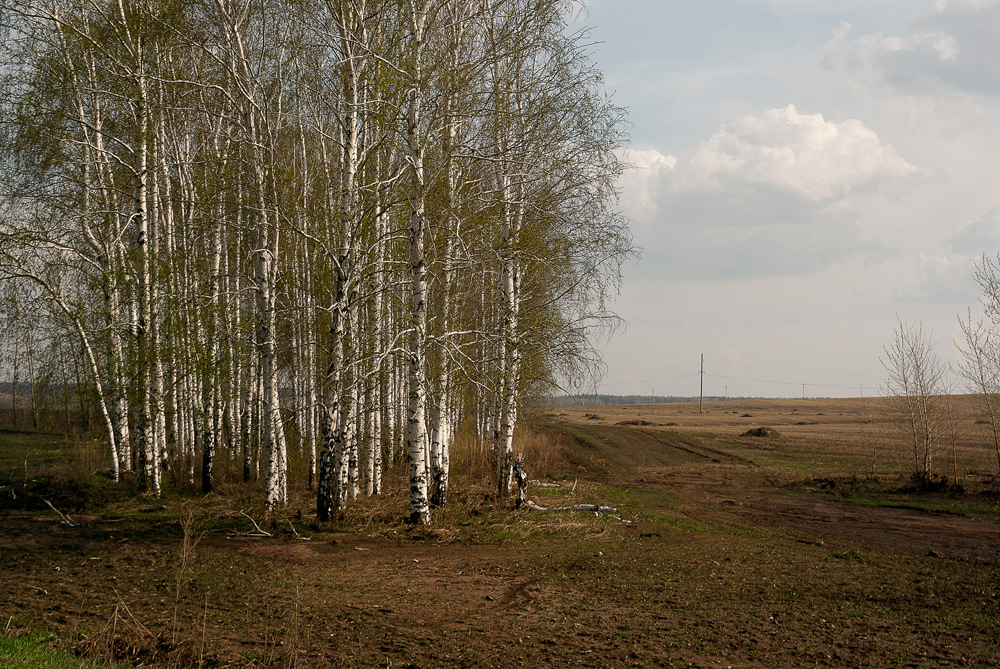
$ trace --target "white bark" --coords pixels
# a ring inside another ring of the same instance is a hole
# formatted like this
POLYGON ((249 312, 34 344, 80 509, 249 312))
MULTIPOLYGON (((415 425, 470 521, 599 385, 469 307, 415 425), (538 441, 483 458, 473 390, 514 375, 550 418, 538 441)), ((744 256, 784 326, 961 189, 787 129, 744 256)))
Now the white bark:
POLYGON ((502 497, 508 494, 513 483, 512 472, 514 454, 513 439, 517 419, 520 376, 519 320, 520 300, 520 277, 516 248, 521 216, 521 202, 512 196, 507 177, 503 177, 502 192, 505 196, 504 219, 502 227, 503 241, 503 252, 501 270, 501 290, 503 310, 502 319, 503 373, 499 429, 498 462, 498 494, 502 497))
MULTIPOLYGON (((214 470, 220 419, 218 390, 220 385, 217 365, 212 364, 207 372, 208 382, 203 385, 201 414, 202 428, 202 491, 206 493, 213 491, 215 487, 214 470)), ((219 309, 220 278, 220 270, 222 258, 222 238, 224 219, 220 205, 216 209, 216 222, 212 234, 212 250, 209 283, 210 292, 208 306, 209 327, 208 332, 208 359, 213 362, 219 358, 218 336, 222 327, 219 309)))
MULTIPOLYGON (((132 222, 136 229, 136 240, 138 284, 137 319, 135 324, 139 389, 139 414, 137 426, 137 446, 140 464, 140 471, 146 491, 160 495, 160 461, 156 448, 152 410, 152 348, 150 340, 150 332, 152 320, 151 269, 149 242, 148 188, 149 184, 149 98, 146 75, 143 71, 142 37, 129 36, 136 63, 136 79, 137 99, 135 104, 138 127, 135 139, 135 211, 132 222)), ((122 23, 128 25, 122 8, 121 17, 122 23)))
POLYGON ((417 6, 418 0, 410 0, 409 14, 410 44, 413 70, 408 73, 409 80, 407 124, 406 136, 409 167, 409 210, 410 222, 409 257, 411 277, 411 331, 408 355, 408 385, 407 448, 409 464, 410 502, 410 522, 414 524, 428 524, 430 520, 428 489, 425 368, 427 315, 427 277, 425 243, 426 226, 425 211, 424 150, 421 137, 422 69, 422 58, 429 1, 417 6))
MULTIPOLYGON (((287 449, 280 406, 276 349, 277 326, 276 307, 280 232, 276 213, 271 203, 277 201, 274 185, 273 158, 275 128, 268 125, 268 114, 281 116, 281 86, 276 87, 276 98, 268 97, 260 73, 255 71, 257 54, 248 51, 243 32, 264 18, 250 16, 251 6, 237 6, 224 0, 216 0, 216 9, 226 31, 230 75, 240 96, 239 103, 245 135, 245 145, 254 206, 255 251, 254 278, 256 293, 256 342, 260 376, 261 403, 259 420, 260 440, 266 459, 265 488, 265 502, 269 509, 287 503, 287 449)), ((282 44, 269 45, 280 50, 282 44)))

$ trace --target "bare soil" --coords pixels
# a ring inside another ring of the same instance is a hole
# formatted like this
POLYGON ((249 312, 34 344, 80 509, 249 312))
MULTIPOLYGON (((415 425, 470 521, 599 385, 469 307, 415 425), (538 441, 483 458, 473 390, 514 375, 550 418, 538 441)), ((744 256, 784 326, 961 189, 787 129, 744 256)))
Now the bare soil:
POLYGON ((584 407, 554 410, 548 421, 565 453, 561 464, 530 497, 544 508, 590 503, 615 506, 615 513, 509 510, 475 486, 460 484, 449 506, 436 511, 430 530, 403 525, 404 492, 398 480, 386 500, 361 500, 336 523, 318 526, 310 517, 306 492, 287 512, 269 519, 250 506, 251 492, 235 486, 219 495, 110 500, 69 514, 81 525, 68 527, 49 509, 0 509, 0 622, 12 633, 26 629, 55 629, 63 646, 81 654, 157 667, 437 667, 607 666, 748 667, 855 666, 885 667, 996 666, 1000 661, 996 641, 1000 618, 1000 508, 988 450, 976 437, 972 408, 947 481, 933 489, 916 487, 908 478, 905 445, 888 430, 875 442, 858 436, 869 412, 852 400, 718 405, 698 415, 696 406, 584 407), (776 437, 740 437, 741 432, 763 425, 777 427, 776 437), (242 508, 274 536, 256 538, 242 508), (185 560, 184 540, 199 540, 185 560), (192 513, 195 526, 183 529, 184 513, 192 513))

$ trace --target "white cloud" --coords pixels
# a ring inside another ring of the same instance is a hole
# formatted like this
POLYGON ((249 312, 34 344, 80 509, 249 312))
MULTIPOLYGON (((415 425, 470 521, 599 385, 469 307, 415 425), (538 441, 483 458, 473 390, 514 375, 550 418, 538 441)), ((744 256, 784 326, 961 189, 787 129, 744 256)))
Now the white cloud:
POLYGON ((912 22, 910 34, 885 35, 881 33, 862 35, 852 40, 845 39, 846 34, 838 29, 828 43, 823 63, 828 66, 839 61, 849 70, 869 78, 874 82, 886 82, 904 91, 941 97, 957 90, 1000 97, 1000 63, 996 57, 996 35, 1000 33, 1000 1, 947 0, 936 3, 932 11, 912 22))
POLYGON ((941 254, 919 253, 916 268, 918 284, 914 290, 901 292, 900 299, 906 302, 914 302, 922 304, 961 305, 971 305, 975 302, 976 290, 973 272, 974 268, 974 259, 968 254, 941 254))
MULTIPOLYGON (((973 261, 1000 248, 1000 205, 995 182, 1000 170, 1000 55, 1000 1, 832 2, 788 0, 799 7, 772 12, 770 0, 737 0, 722 7, 719 3, 598 2, 617 33, 603 32, 598 58, 607 56, 620 101, 632 107, 636 147, 659 150, 631 161, 644 167, 626 182, 629 207, 643 215, 632 230, 645 258, 626 278, 622 315, 633 323, 619 351, 622 358, 649 350, 713 353, 733 345, 753 360, 754 353, 818 352, 871 357, 871 362, 857 362, 857 371, 884 374, 876 359, 898 316, 942 335, 942 355, 959 313, 978 304, 973 261)), ((687 393, 690 379, 661 380, 655 383, 658 394, 672 382, 687 393)))
POLYGON ((965 225, 947 240, 947 246, 954 253, 978 256, 984 254, 992 254, 1000 251, 1000 208, 993 208, 980 218, 965 225))
POLYGON ((678 170, 687 183, 681 186, 684 190, 699 186, 725 189, 738 185, 764 185, 787 191, 812 201, 830 201, 844 198, 853 191, 871 189, 886 180, 906 177, 918 172, 889 146, 880 141, 876 133, 857 120, 849 119, 839 123, 825 120, 821 114, 800 114, 793 104, 783 108, 770 110, 759 116, 749 115, 725 126, 699 147, 689 161, 686 170, 678 170))
POLYGON ((842 21, 839 25, 831 30, 831 36, 826 46, 826 51, 830 51, 839 45, 843 43, 854 27, 848 22, 842 21))
POLYGON ((665 155, 653 149, 631 151, 625 160, 633 166, 622 178, 622 197, 620 203, 625 213, 632 219, 638 221, 645 221, 651 218, 656 208, 656 184, 661 181, 662 173, 673 170, 676 166, 677 158, 671 155, 665 155))
POLYGON ((641 224, 637 229, 647 262, 660 276, 721 281, 752 277, 811 275, 853 256, 876 261, 891 252, 865 235, 853 198, 857 194, 876 195, 882 183, 905 183, 918 171, 861 122, 853 119, 837 123, 824 119, 821 114, 800 114, 794 104, 755 115, 748 115, 726 125, 687 154, 677 157, 654 150, 637 151, 629 159, 638 168, 623 179, 623 205, 627 213, 641 224))

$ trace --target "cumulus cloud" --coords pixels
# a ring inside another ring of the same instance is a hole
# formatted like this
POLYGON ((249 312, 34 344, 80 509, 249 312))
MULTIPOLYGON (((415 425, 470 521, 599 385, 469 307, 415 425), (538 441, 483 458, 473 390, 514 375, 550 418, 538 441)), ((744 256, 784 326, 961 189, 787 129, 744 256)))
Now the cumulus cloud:
POLYGON ((963 226, 947 240, 947 246, 952 253, 974 255, 991 254, 1000 251, 1000 208, 993 208, 980 218, 963 226))
POLYGON ((932 11, 912 22, 910 33, 897 35, 875 34, 861 35, 849 40, 844 24, 835 30, 823 59, 824 64, 842 63, 848 69, 891 84, 905 91, 929 94, 940 92, 941 87, 1000 97, 1000 62, 996 57, 996 35, 1000 33, 1000 2, 993 0, 943 0, 936 3, 932 11))
POLYGON ((916 283, 914 289, 902 292, 902 299, 913 302, 944 304, 974 304, 978 288, 974 279, 974 266, 983 254, 992 255, 1000 250, 1000 206, 992 209, 979 218, 963 225, 949 237, 937 252, 920 252, 916 259, 916 283))
POLYGON ((647 259, 658 259, 658 269, 677 277, 727 280, 750 277, 810 275, 850 257, 881 258, 889 251, 865 238, 852 197, 859 193, 875 193, 886 182, 904 182, 919 172, 859 120, 829 121, 820 114, 803 114, 791 105, 756 115, 748 115, 726 125, 688 153, 677 157, 650 150, 636 152, 630 159, 638 168, 625 179, 623 203, 628 214, 646 224, 648 239, 642 240, 647 259))
POLYGON ((844 198, 853 191, 871 189, 889 179, 905 177, 918 171, 889 146, 880 141, 876 133, 857 120, 849 119, 839 123, 825 120, 821 114, 800 114, 793 104, 783 108, 770 110, 759 116, 749 115, 723 127, 699 148, 690 159, 686 176, 689 186, 700 184, 723 190, 738 185, 762 185, 788 191, 812 201, 830 201, 844 198))
POLYGON ((621 205, 628 216, 634 220, 645 221, 652 217, 656 208, 656 186, 663 180, 663 174, 676 168, 677 158, 671 155, 665 155, 654 149, 633 150, 625 159, 633 167, 623 176, 621 205))

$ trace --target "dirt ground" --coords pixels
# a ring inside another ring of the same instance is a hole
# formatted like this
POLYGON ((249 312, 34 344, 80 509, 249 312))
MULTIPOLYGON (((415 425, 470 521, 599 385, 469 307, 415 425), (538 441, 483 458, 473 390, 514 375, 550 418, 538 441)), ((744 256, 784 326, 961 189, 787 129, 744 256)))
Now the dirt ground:
POLYGON ((460 487, 428 531, 402 524, 402 486, 385 500, 361 501, 337 523, 320 527, 311 520, 305 494, 286 515, 267 520, 241 503, 243 493, 112 502, 70 514, 80 525, 66 526, 52 510, 0 510, 0 614, 9 634, 26 629, 55 629, 62 646, 91 657, 114 658, 140 666, 395 667, 651 666, 738 667, 864 666, 881 667, 996 666, 1000 661, 996 641, 1000 618, 1000 510, 988 452, 975 442, 973 427, 953 455, 957 478, 935 490, 914 490, 905 475, 905 450, 887 434, 870 441, 857 436, 867 412, 849 401, 722 405, 698 415, 691 406, 585 407, 552 410, 549 421, 565 451, 564 466, 532 489, 531 498, 546 511, 500 509, 476 486, 460 487), (583 502, 613 506, 605 515, 554 509, 583 502), (777 437, 739 437, 746 429, 774 425, 777 437), (250 516, 274 536, 252 536, 250 516))

